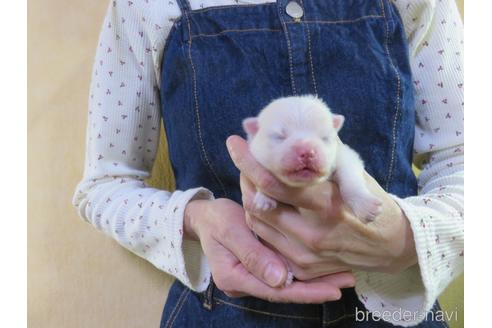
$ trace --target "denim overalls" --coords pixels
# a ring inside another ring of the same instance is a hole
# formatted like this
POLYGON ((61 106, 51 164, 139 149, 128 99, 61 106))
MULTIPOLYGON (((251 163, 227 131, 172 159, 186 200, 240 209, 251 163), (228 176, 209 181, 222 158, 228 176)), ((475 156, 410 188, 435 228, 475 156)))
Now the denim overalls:
MULTIPOLYGON (((167 40, 162 63, 161 90, 162 115, 168 142, 170 160, 175 174, 177 189, 183 190, 204 185, 218 197, 226 197, 240 203, 239 173, 229 156, 224 140, 232 134, 243 134, 241 121, 246 117, 254 116, 272 100, 281 96, 316 94, 326 102, 334 112, 345 115, 346 121, 339 138, 359 153, 366 165, 366 169, 387 192, 403 197, 415 195, 418 187, 411 166, 415 122, 414 103, 406 37, 400 17, 389 0, 296 0, 279 0, 273 3, 254 5, 231 5, 192 10, 187 0, 177 0, 183 16, 175 22, 167 40)), ((353 289, 345 289, 341 300, 320 305, 284 304, 271 303, 251 297, 233 299, 228 297, 211 282, 205 293, 195 293, 176 281, 170 291, 160 327, 391 327, 387 323, 371 321, 356 322, 354 315, 355 308, 364 309, 353 289)), ((444 323, 424 322, 418 327, 444 327, 444 323)))

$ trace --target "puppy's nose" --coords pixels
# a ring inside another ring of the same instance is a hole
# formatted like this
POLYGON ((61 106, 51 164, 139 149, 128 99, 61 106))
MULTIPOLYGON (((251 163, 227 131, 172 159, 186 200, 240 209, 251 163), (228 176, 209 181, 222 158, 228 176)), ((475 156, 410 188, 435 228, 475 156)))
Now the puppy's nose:
POLYGON ((316 151, 313 147, 306 145, 296 145, 295 147, 294 145, 294 150, 298 158, 304 161, 312 160, 317 156, 316 151))

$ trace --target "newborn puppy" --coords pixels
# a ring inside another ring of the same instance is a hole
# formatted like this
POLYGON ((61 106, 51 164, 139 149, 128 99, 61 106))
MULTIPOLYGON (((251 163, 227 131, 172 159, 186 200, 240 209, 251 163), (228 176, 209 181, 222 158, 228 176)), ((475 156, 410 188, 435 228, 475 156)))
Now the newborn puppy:
MULTIPOLYGON (((287 185, 295 187, 304 187, 330 180, 338 184, 343 201, 347 204, 356 216, 364 222, 371 221, 382 211, 382 203, 369 191, 364 178, 364 165, 357 153, 339 140, 337 132, 342 128, 344 120, 342 115, 332 114, 326 104, 314 95, 286 97, 275 100, 263 109, 257 117, 246 118, 243 122, 243 127, 247 134, 251 152, 258 162, 271 172, 281 181, 287 185)), ((259 210, 267 211, 273 209, 277 206, 277 202, 258 190, 253 201, 255 207, 259 210)))

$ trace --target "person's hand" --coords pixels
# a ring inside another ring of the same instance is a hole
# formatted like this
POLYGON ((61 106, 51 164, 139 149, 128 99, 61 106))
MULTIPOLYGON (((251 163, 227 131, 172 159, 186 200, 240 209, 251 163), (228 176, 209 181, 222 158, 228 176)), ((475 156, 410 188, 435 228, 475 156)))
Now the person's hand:
POLYGON ((295 277, 300 280, 307 280, 336 272, 356 269, 360 270, 393 273, 401 271, 416 263, 416 252, 412 232, 408 220, 394 200, 366 173, 368 187, 383 203, 383 210, 373 223, 363 224, 343 203, 337 185, 329 181, 308 188, 295 188, 284 185, 254 159, 246 142, 238 136, 228 137, 227 143, 232 159, 241 172, 241 187, 243 195, 243 205, 247 212, 247 224, 268 245, 277 250, 286 258, 295 277), (257 187, 266 194, 282 203, 275 210, 259 212, 251 205, 257 187))
POLYGON ((280 256, 264 245, 257 239, 245 223, 245 211, 239 204, 227 199, 219 199, 215 200, 192 200, 185 209, 184 228, 187 238, 199 239, 210 266, 215 284, 230 297, 239 297, 249 295, 275 302, 320 303, 339 299, 341 295, 340 288, 350 287, 354 285, 354 277, 349 273, 342 273, 316 279, 309 282, 297 282, 287 287, 283 287, 287 277, 287 271, 286 266, 280 256))

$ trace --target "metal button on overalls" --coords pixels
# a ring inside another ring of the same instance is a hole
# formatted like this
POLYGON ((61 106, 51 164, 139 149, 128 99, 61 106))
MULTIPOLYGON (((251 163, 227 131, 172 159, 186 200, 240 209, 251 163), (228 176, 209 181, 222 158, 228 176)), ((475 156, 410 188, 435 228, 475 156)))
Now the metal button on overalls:
POLYGON ((286 13, 290 16, 295 19, 300 19, 303 15, 303 8, 295 1, 291 1, 287 4, 286 9, 286 13))

